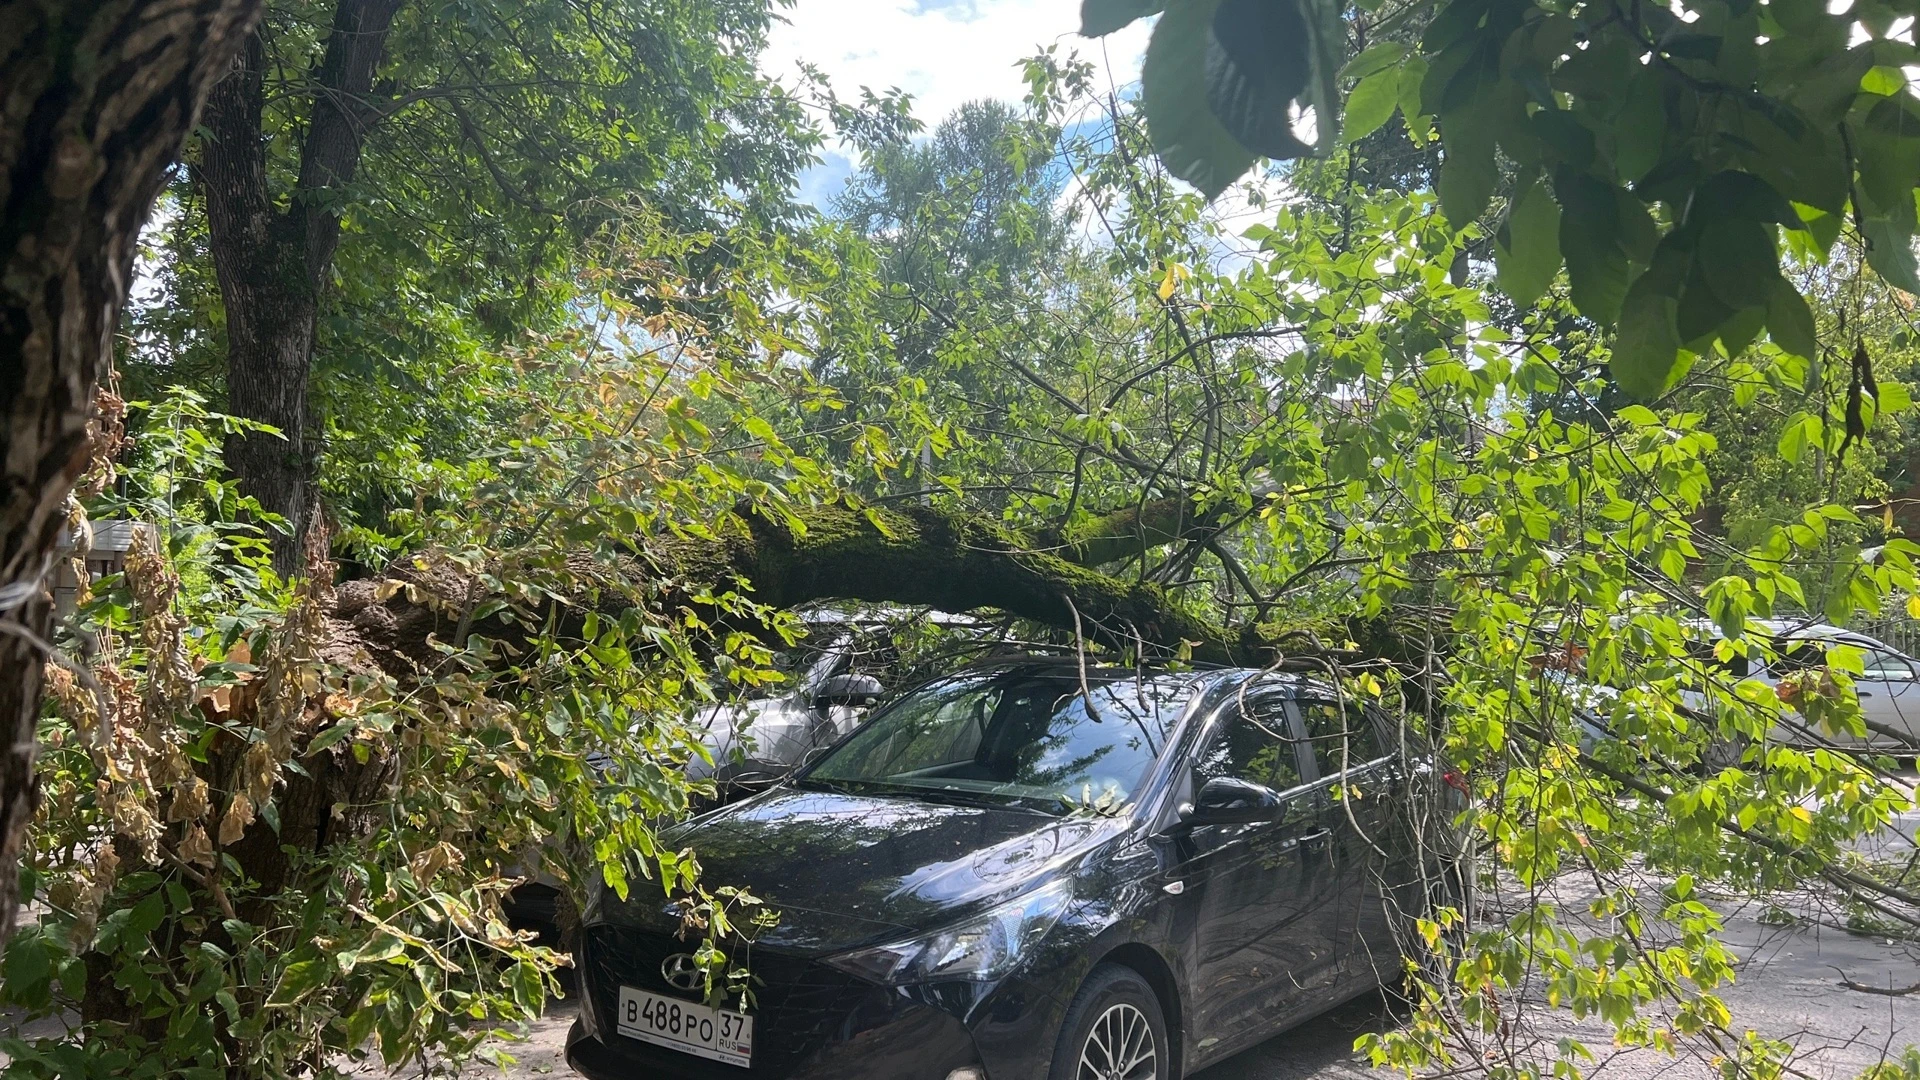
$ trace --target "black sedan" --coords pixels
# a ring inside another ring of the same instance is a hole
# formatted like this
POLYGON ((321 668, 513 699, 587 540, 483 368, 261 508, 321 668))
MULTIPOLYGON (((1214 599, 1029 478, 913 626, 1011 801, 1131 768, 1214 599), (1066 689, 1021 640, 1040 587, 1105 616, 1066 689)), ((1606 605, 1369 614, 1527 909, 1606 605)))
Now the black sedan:
POLYGON ((908 693, 775 789, 678 826, 666 840, 695 850, 707 884, 744 886, 778 912, 778 923, 729 958, 751 970, 743 988, 712 987, 676 907, 641 882, 625 902, 603 889, 586 907, 576 960, 585 1003, 569 1039, 568 1061, 593 1080, 753 1077, 916 1080, 1165 1080, 1188 1073, 1368 991, 1401 969, 1390 916, 1438 895, 1412 842, 1408 807, 1444 805, 1407 789, 1435 776, 1400 725, 1310 679, 1244 670, 1145 675, 1036 660, 967 670, 908 693))

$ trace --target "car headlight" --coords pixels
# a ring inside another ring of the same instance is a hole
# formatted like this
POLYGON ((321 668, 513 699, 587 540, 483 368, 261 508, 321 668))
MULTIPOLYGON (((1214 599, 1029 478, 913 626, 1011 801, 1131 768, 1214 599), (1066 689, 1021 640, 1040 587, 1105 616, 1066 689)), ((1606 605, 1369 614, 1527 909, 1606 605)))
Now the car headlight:
POLYGON ((1000 905, 963 924, 902 941, 825 958, 823 962, 864 979, 890 986, 942 980, 991 980, 1009 973, 1055 925, 1072 895, 1071 880, 1061 879, 1000 905))

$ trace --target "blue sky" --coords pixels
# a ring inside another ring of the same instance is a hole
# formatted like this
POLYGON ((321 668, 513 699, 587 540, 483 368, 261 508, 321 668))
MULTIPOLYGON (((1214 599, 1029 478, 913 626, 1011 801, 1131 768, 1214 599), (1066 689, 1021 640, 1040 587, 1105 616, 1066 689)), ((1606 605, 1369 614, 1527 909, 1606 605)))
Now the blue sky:
MULTIPOLYGON (((1074 50, 1108 68, 1115 82, 1133 82, 1146 43, 1146 27, 1137 24, 1098 42, 1077 35, 1079 0, 800 0, 783 12, 786 23, 775 27, 761 66, 769 75, 791 82, 802 58, 824 70, 843 99, 855 97, 863 84, 879 91, 896 86, 913 96, 915 113, 929 128, 968 99, 991 97, 1014 102, 1024 94, 1018 62, 1054 43, 1062 53, 1074 50)), ((802 178, 800 197, 824 208, 858 163, 849 152, 829 148, 822 163, 802 178)))

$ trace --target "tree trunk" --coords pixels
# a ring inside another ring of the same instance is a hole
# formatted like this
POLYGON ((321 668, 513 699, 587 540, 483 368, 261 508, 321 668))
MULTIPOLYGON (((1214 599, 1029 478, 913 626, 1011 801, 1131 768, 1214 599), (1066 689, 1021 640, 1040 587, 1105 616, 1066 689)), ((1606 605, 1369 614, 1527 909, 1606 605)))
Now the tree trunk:
MULTIPOLYGON (((993 516, 924 506, 885 509, 818 506, 801 511, 804 528, 749 512, 711 538, 653 537, 625 565, 608 568, 590 557, 579 563, 582 581, 607 573, 644 586, 657 613, 692 610, 722 624, 726 618, 697 597, 744 582, 755 600, 783 609, 831 599, 924 606, 960 613, 988 607, 1077 634, 1087 641, 1154 660, 1181 658, 1215 664, 1271 663, 1282 654, 1400 656, 1399 632, 1389 624, 1303 619, 1288 624, 1226 625, 1200 618, 1159 585, 1101 572, 1092 560, 1116 561, 1179 536, 1204 535, 1211 526, 1179 508, 1150 503, 1146 520, 1130 507, 1083 525, 1067 543, 1052 535, 1045 542, 1008 530, 993 516), (1324 642, 1358 641, 1356 649, 1328 648, 1324 642)), ((456 613, 476 604, 470 579, 445 566, 426 572, 398 571, 410 591, 363 579, 339 585, 323 651, 328 660, 350 668, 369 661, 403 681, 418 669, 441 662, 433 643, 454 641, 464 630, 519 646, 541 620, 485 618, 463 627, 456 613)), ((618 614, 619 607, 600 602, 601 614, 618 614)), ((606 596, 628 595, 626 587, 603 590, 606 596)))
POLYGON ((312 86, 296 185, 283 207, 276 200, 268 173, 266 116, 268 56, 259 35, 249 37, 241 63, 215 89, 207 109, 206 132, 195 175, 207 200, 212 252, 228 324, 227 412, 274 426, 280 435, 256 433, 235 435, 226 447, 226 462, 262 508, 285 519, 286 533, 273 538, 275 568, 288 576, 299 570, 313 491, 316 450, 308 438, 308 390, 320 301, 339 241, 338 189, 353 182, 367 129, 382 116, 382 103, 372 96, 373 78, 400 0, 339 0, 325 53, 309 76, 312 86))
POLYGON ((169 167, 209 90, 226 68, 260 11, 260 0, 123 0, 117 3, 46 3, 41 0, 0 0, 0 294, 0 431, 7 449, 0 463, 0 723, 6 726, 6 750, 0 761, 0 943, 10 934, 17 907, 17 863, 34 806, 33 774, 42 669, 52 610, 45 585, 66 525, 65 502, 89 455, 88 425, 99 377, 110 361, 111 338, 129 288, 137 239, 169 167))

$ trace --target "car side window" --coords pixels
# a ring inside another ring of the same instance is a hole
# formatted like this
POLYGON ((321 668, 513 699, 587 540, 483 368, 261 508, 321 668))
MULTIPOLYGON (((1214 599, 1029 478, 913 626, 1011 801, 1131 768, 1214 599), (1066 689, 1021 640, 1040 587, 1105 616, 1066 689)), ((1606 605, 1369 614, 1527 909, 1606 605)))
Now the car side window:
POLYGON ((1827 665, 1826 648, 1819 643, 1803 639, 1789 639, 1781 645, 1778 655, 1770 665, 1773 673, 1781 676, 1808 670, 1822 668, 1827 665))
POLYGON ((1862 678, 1877 681, 1912 681, 1916 678, 1913 667, 1905 658, 1885 650, 1868 648, 1864 651, 1862 678))
POLYGON ((1381 747, 1377 727, 1357 703, 1349 703, 1343 708, 1335 703, 1320 701, 1301 701, 1300 706, 1307 735, 1320 776, 1325 777, 1356 768, 1386 756, 1381 747))
POLYGON ((1299 786, 1302 782, 1295 746, 1282 704, 1278 700, 1254 701, 1227 706, 1229 712, 1220 730, 1194 762, 1194 787, 1196 791, 1208 780, 1223 776, 1258 783, 1278 792, 1299 786))

